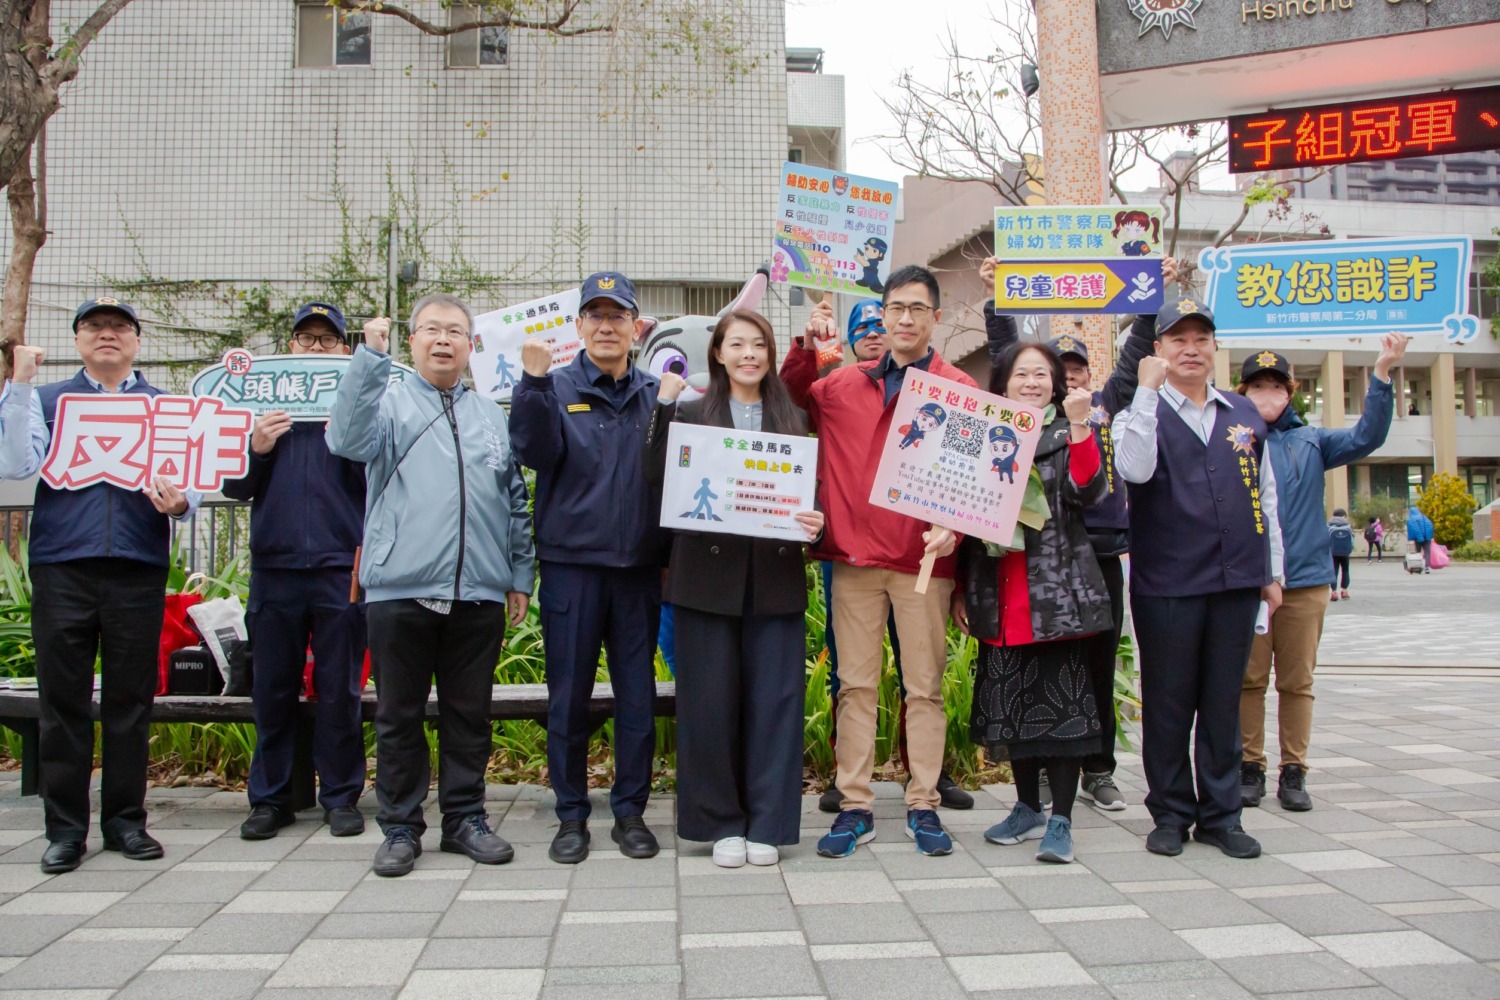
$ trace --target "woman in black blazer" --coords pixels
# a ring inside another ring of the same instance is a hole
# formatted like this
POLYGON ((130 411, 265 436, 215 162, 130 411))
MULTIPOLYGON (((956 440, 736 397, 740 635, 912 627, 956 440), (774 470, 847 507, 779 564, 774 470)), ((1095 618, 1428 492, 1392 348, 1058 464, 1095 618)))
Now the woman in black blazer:
MULTIPOLYGON (((789 541, 676 530, 664 598, 674 606, 677 696, 677 829, 683 839, 714 842, 714 863, 727 867, 777 864, 780 846, 798 842, 803 765, 806 580, 802 545, 789 541)), ((664 375, 646 439, 647 478, 659 483, 664 478, 669 424, 674 421, 805 437, 808 424, 777 375, 774 333, 768 321, 756 312, 735 310, 719 319, 708 348, 709 386, 703 398, 677 403, 686 381, 671 372, 664 375)), ((794 514, 812 541, 822 532, 823 514, 811 509, 794 514)))

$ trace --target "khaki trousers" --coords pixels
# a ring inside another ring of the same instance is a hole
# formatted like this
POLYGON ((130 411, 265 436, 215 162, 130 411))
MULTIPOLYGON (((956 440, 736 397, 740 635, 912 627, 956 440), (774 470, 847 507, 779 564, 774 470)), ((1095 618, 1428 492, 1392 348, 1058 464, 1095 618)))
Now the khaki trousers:
POLYGON ((1242 691, 1240 709, 1244 761, 1266 768, 1264 747, 1266 693, 1273 668, 1279 700, 1280 765, 1295 764, 1305 768, 1313 717, 1313 688, 1315 664, 1330 593, 1326 585, 1285 590, 1282 603, 1271 619, 1269 632, 1255 637, 1242 691))
POLYGON ((932 578, 925 595, 915 592, 916 575, 878 568, 833 563, 833 616, 839 651, 839 692, 837 716, 836 785, 844 797, 843 808, 871 810, 878 689, 883 662, 882 647, 888 615, 893 612, 901 647, 910 779, 905 791, 908 809, 936 809, 940 800, 936 787, 943 760, 947 725, 942 696, 942 679, 946 665, 946 622, 954 580, 932 578))

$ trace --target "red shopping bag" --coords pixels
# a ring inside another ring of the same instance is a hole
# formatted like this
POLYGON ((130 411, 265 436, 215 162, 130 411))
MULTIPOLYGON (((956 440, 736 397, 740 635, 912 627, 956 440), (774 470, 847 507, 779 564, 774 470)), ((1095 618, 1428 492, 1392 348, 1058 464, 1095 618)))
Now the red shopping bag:
MULTIPOLYGON (((315 659, 310 645, 307 651, 303 680, 303 696, 309 700, 315 700, 317 696, 314 680, 315 659)), ((368 683, 371 672, 371 664, 370 655, 367 648, 364 655, 360 685, 362 691, 368 683)))
POLYGON ((166 594, 163 621, 159 644, 159 669, 156 696, 167 694, 172 654, 187 647, 199 645, 202 641, 187 615, 187 609, 203 601, 202 595, 195 593, 166 594))

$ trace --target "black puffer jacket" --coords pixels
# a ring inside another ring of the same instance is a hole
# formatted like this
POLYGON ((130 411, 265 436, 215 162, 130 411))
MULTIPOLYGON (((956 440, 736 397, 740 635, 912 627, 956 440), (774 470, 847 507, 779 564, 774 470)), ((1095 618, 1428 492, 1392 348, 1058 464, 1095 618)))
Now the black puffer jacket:
MULTIPOLYGON (((1040 530, 1024 529, 1033 642, 1074 638, 1113 628, 1109 595, 1083 520, 1083 509, 1099 502, 1109 490, 1102 465, 1086 485, 1078 487, 1069 474, 1069 421, 1060 414, 1045 428, 1035 457, 1051 515, 1040 530)), ((970 536, 960 545, 957 577, 962 590, 971 633, 979 639, 995 639, 1000 633, 1000 556, 989 556, 982 540, 970 536)))

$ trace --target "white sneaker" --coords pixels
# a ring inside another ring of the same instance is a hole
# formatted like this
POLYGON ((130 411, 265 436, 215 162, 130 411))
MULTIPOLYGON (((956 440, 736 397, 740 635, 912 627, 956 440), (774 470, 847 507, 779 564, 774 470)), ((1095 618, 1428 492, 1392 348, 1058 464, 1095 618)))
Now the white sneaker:
POLYGON ((769 866, 776 865, 779 861, 779 849, 773 845, 745 841, 745 857, 749 864, 759 866, 769 866))
POLYGON ((716 842, 713 849, 713 861, 718 867, 733 868, 743 867, 747 859, 747 845, 744 837, 727 837, 716 842))

